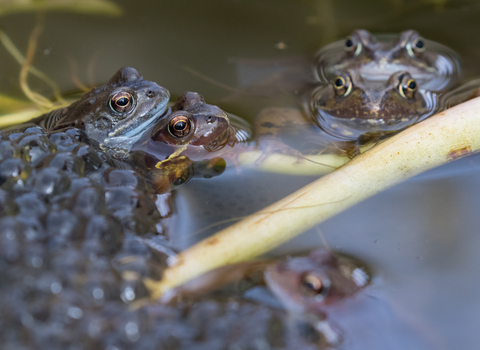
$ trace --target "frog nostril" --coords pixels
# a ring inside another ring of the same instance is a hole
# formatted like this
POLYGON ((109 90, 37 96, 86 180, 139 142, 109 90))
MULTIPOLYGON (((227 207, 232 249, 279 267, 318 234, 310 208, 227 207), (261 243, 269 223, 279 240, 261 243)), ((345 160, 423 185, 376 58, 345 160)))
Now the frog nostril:
POLYGON ((147 96, 147 97, 151 98, 155 97, 156 93, 156 92, 152 90, 148 90, 146 94, 147 96))

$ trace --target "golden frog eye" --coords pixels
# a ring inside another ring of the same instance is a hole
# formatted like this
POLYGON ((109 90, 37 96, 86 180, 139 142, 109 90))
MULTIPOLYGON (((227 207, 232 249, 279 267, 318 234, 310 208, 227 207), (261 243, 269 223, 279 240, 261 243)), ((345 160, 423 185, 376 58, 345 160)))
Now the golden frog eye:
POLYGON ((420 56, 426 50, 426 46, 425 39, 419 36, 415 37, 410 43, 407 44, 407 50, 408 54, 412 57, 420 56))
POLYGON ((183 115, 178 115, 180 116, 176 116, 169 122, 169 126, 168 129, 171 134, 176 137, 182 137, 188 134, 190 130, 191 126, 191 124, 189 118, 183 115))
POLYGON ((113 110, 119 113, 123 113, 128 112, 133 108, 134 103, 134 99, 132 95, 132 94, 123 91, 115 94, 111 97, 110 101, 110 105, 113 110))
POLYGON ((335 95, 344 97, 349 95, 352 89, 352 83, 350 75, 346 73, 345 75, 339 76, 334 80, 333 85, 335 91, 335 95))
POLYGON ((413 99, 417 90, 417 84, 415 80, 408 74, 404 74, 399 77, 399 80, 398 91, 401 96, 408 99, 413 99))
POLYGON ((358 56, 362 50, 362 44, 356 37, 352 35, 353 36, 348 36, 345 40, 344 46, 344 50, 354 56, 358 56))
POLYGON ((318 277, 308 274, 307 275, 303 277, 302 286, 303 291, 307 294, 310 295, 314 296, 323 292, 324 286, 322 282, 318 277))

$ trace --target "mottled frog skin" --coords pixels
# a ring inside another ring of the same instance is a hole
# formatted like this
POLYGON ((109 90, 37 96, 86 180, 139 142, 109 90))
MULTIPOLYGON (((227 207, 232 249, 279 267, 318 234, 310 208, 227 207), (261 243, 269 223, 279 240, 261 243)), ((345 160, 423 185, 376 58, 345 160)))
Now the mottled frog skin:
POLYGON ((201 160, 211 157, 216 152, 227 146, 232 147, 237 141, 235 128, 231 124, 228 115, 217 106, 207 104, 200 94, 193 92, 186 92, 181 95, 169 114, 160 120, 150 133, 136 144, 134 149, 145 152, 151 159, 147 161, 150 167, 161 167, 156 162, 179 155, 186 156, 193 160, 201 160))
POLYGON ((104 149, 119 150, 129 150, 145 131, 155 124, 166 111, 170 95, 168 91, 154 82, 144 80, 140 72, 130 67, 123 67, 103 86, 93 89, 84 95, 80 100, 65 108, 54 111, 39 118, 41 125, 51 131, 73 126, 84 130, 90 138, 96 140, 104 149))
POLYGON ((360 29, 354 31, 343 41, 339 41, 326 46, 318 52, 315 61, 315 72, 319 81, 328 82, 346 70, 353 70, 359 73, 365 81, 380 82, 385 81, 394 73, 400 71, 408 71, 425 89, 437 91, 445 91, 458 83, 461 75, 461 70, 458 57, 452 50, 440 44, 424 39, 414 30, 408 30, 401 33, 397 36, 389 35, 381 35, 375 36, 366 30, 360 29))
POLYGON ((347 71, 340 75, 331 83, 325 84, 321 83, 316 85, 305 97, 303 114, 298 110, 282 108, 269 108, 261 112, 256 120, 256 132, 258 143, 264 152, 276 152, 289 153, 298 156, 298 146, 306 145, 307 150, 311 146, 317 144, 317 152, 323 147, 333 147, 332 150, 346 151, 348 156, 355 156, 358 152, 358 145, 373 140, 377 140, 384 135, 399 131, 433 114, 438 111, 435 93, 425 91, 419 87, 417 83, 408 72, 398 72, 393 74, 385 84, 367 84, 356 71, 347 71), (300 143, 294 146, 295 150, 281 143, 284 135, 289 135, 287 139, 297 138, 300 143), (321 128, 325 133, 312 126, 312 123, 321 128))
POLYGON ((410 73, 403 71, 392 74, 385 84, 374 85, 365 83, 360 74, 354 71, 347 71, 339 75, 331 84, 320 84, 314 88, 307 98, 308 111, 315 123, 330 134, 342 140, 357 140, 362 134, 381 134, 401 130, 412 124, 433 114, 436 110, 435 105, 432 101, 432 94, 419 89, 417 82, 410 73))

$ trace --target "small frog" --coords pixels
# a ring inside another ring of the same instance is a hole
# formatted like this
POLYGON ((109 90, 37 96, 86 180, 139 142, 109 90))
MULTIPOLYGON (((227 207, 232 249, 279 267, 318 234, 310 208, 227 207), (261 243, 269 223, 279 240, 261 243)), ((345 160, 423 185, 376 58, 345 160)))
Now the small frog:
POLYGON ((342 302, 345 298, 350 298, 368 285, 370 278, 365 268, 359 262, 345 256, 334 254, 328 250, 320 248, 312 251, 307 257, 298 257, 282 260, 267 267, 264 274, 266 282, 269 288, 284 305, 290 311, 298 314, 313 311, 326 312, 328 306, 342 302))
POLYGON ((49 130, 57 130, 73 126, 85 130, 88 136, 100 143, 104 149, 122 152, 129 149, 141 136, 144 132, 157 123, 167 110, 167 105, 170 95, 168 90, 150 81, 144 80, 140 72, 130 67, 123 67, 104 85, 93 89, 87 93, 78 101, 67 107, 51 112, 40 117, 36 121, 49 130))
POLYGON ((386 291, 376 280, 371 279, 371 271, 361 262, 349 256, 332 252, 324 248, 313 250, 307 257, 295 257, 280 261, 267 267, 264 275, 267 286, 294 318, 299 318, 308 322, 317 330, 323 334, 331 346, 336 348, 341 344, 342 349, 437 349, 442 348, 432 331, 413 316, 405 313, 404 309, 395 305, 388 296, 386 291))
POLYGON ((308 111, 315 123, 328 133, 340 139, 353 141, 365 134, 378 135, 401 130, 412 124, 433 114, 436 110, 436 104, 430 100, 435 97, 433 93, 428 93, 420 90, 416 81, 409 72, 403 71, 392 74, 386 83, 374 86, 365 83, 361 75, 355 71, 346 71, 340 75, 330 84, 320 84, 311 91, 307 98, 308 111))
POLYGON ((163 159, 170 159, 179 155, 186 156, 193 160, 201 160, 211 157, 226 146, 232 147, 237 141, 237 131, 231 123, 228 115, 217 106, 207 104, 200 94, 193 92, 186 92, 181 95, 176 103, 172 108, 172 112, 158 122, 149 135, 145 136, 134 146, 134 150, 143 151, 146 155, 147 168, 161 168, 163 159))
POLYGON ((401 33, 396 37, 389 35, 383 35, 375 36, 366 30, 359 29, 354 31, 343 41, 336 42, 326 46, 317 53, 315 61, 315 72, 319 81, 328 82, 345 70, 357 71, 365 81, 384 82, 394 73, 400 71, 408 71, 425 89, 437 91, 446 91, 460 80, 461 70, 458 56, 450 49, 440 44, 422 38, 416 30, 408 30, 401 33))

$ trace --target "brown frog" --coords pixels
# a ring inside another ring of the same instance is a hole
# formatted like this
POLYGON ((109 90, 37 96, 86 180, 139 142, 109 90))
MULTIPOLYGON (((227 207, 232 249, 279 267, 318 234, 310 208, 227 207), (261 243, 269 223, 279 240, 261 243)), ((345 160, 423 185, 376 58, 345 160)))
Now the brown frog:
POLYGON ((269 288, 285 306, 290 311, 296 313, 304 313, 314 310, 322 312, 326 311, 325 307, 342 302, 345 298, 351 298, 369 283, 370 278, 365 268, 359 262, 341 255, 336 255, 326 249, 318 249, 313 251, 306 257, 298 257, 280 261, 269 266, 265 272, 265 279, 269 288))
POLYGON ((367 81, 380 82, 387 80, 394 73, 400 71, 408 71, 425 89, 437 91, 444 91, 456 84, 460 80, 461 70, 458 57, 453 51, 443 45, 424 39, 416 30, 407 30, 395 37, 391 35, 381 35, 375 36, 366 30, 359 29, 354 31, 343 41, 333 43, 320 50, 316 56, 315 63, 315 71, 319 80, 323 82, 328 82, 345 70, 356 71, 367 81))
POLYGON ((392 74, 385 84, 374 85, 365 83, 360 74, 354 71, 347 71, 340 75, 330 84, 320 84, 311 91, 307 98, 307 109, 316 124, 328 133, 340 139, 347 140, 356 140, 363 134, 378 135, 400 130, 412 124, 433 114, 436 109, 436 104, 431 101, 435 98, 434 94, 420 90, 416 81, 409 72, 403 71, 392 74))
POLYGON ((132 149, 139 150, 146 154, 145 160, 148 168, 161 168, 163 159, 175 157, 179 155, 187 156, 192 160, 201 160, 217 156, 219 151, 225 148, 230 149, 237 141, 238 132, 231 123, 228 115, 217 106, 207 104, 200 94, 193 92, 186 92, 181 95, 169 114, 160 120, 150 133, 137 143, 132 149))
POLYGON ((78 101, 65 108, 54 111, 39 117, 36 121, 49 130, 57 130, 72 126, 85 130, 88 136, 100 143, 103 148, 118 153, 124 153, 152 126, 165 114, 170 95, 168 90, 151 81, 144 80, 140 72, 130 67, 124 67, 119 69, 113 77, 104 85, 93 89, 87 93, 78 101))
POLYGON ((348 349, 437 349, 442 348, 435 337, 430 334, 430 330, 413 317, 409 317, 396 308, 382 290, 371 280, 370 273, 365 265, 353 258, 335 253, 323 248, 312 251, 307 257, 296 257, 280 261, 267 267, 264 275, 268 287, 292 315, 308 321, 323 334, 330 344, 335 347, 341 345, 348 349))
POLYGON ((277 108, 269 108, 262 111, 255 121, 257 140, 265 155, 272 152, 278 152, 290 154, 300 157, 304 154, 322 152, 329 148, 332 153, 346 154, 351 157, 359 153, 358 145, 377 140, 384 135, 401 130, 439 111, 436 94, 420 89, 415 79, 407 72, 395 72, 385 84, 381 83, 374 84, 365 82, 357 71, 347 71, 340 75, 331 83, 319 83, 306 94, 304 100, 304 114, 295 109, 277 108), (322 133, 312 126, 313 122, 327 133, 322 133), (288 142, 288 147, 284 142, 288 142))

